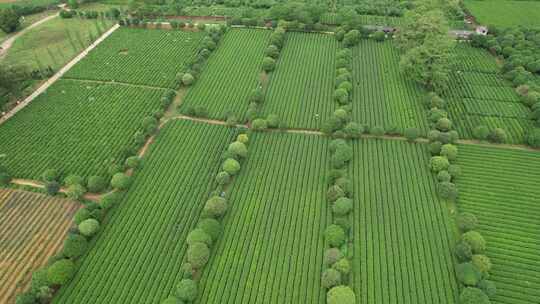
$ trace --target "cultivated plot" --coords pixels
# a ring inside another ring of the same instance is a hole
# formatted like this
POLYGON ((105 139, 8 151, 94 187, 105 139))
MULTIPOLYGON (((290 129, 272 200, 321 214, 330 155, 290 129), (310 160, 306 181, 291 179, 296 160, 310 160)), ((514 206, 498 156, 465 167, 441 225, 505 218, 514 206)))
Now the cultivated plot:
POLYGON ((354 157, 351 163, 354 187, 353 256, 353 286, 358 297, 357 303, 367 304, 378 303, 444 303, 455 304, 459 288, 454 273, 454 261, 451 253, 454 241, 454 225, 445 203, 438 199, 433 177, 426 165, 430 156, 425 146, 398 141, 362 140, 353 142, 354 157))
POLYGON ((536 1, 490 0, 492 1, 472 0, 464 1, 466 7, 472 14, 478 23, 485 25, 491 25, 501 27, 508 27, 525 26, 532 27, 540 25, 540 2, 536 1))
POLYGON ((26 290, 30 282, 32 272, 44 265, 50 257, 60 251, 67 232, 72 223, 72 218, 81 205, 75 202, 64 199, 51 197, 35 193, 14 190, 0 189, 0 283, 0 303, 15 303, 16 295, 26 290))
POLYGON ((425 132, 428 128, 422 101, 424 93, 418 85, 400 72, 399 67, 400 55, 392 42, 378 42, 371 40, 362 39, 357 47, 353 47, 352 70, 352 79, 353 83, 352 98, 353 120, 371 126, 380 126, 386 129, 395 128, 402 131, 409 127, 416 127, 425 132))
POLYGON ((540 255, 540 190, 540 154, 532 152, 462 145, 460 149, 459 163, 464 172, 458 181, 460 192, 458 207, 461 211, 474 213, 479 221, 479 229, 487 243, 487 255, 491 260, 493 265, 490 278, 497 284, 497 294, 491 303, 504 304, 526 304, 535 303, 540 297, 540 255))
POLYGON ((67 73, 64 78, 70 78, 109 81, 114 81, 153 86, 174 88, 176 82, 176 76, 190 60, 195 57, 196 51, 203 36, 204 32, 193 32, 162 30, 153 30, 121 27, 103 42, 78 64, 67 73))
POLYGON ((261 79, 261 67, 271 31, 265 30, 243 29, 231 29, 226 33, 217 49, 210 57, 200 77, 187 93, 182 102, 181 111, 185 112, 189 107, 202 106, 207 109, 211 118, 226 119, 231 113, 240 121, 245 121, 245 113, 248 108, 250 93, 256 88, 261 79))
POLYGON ((334 90, 334 79, 336 62, 336 53, 338 49, 338 43, 334 36, 325 34, 292 32, 286 34, 285 44, 275 69, 270 78, 263 107, 264 114, 277 114, 289 127, 300 128, 318 129, 331 114, 334 108, 333 94, 334 90))
POLYGON ((449 89, 444 95, 448 103, 449 115, 461 137, 472 138, 474 128, 481 125, 486 125, 489 129, 502 128, 508 133, 508 143, 523 143, 526 131, 532 127, 532 122, 529 118, 530 110, 522 104, 519 97, 512 87, 510 83, 505 80, 493 57, 487 52, 462 43, 457 45, 454 53, 456 57, 456 64, 449 83, 449 89))
POLYGON ((322 137, 293 134, 268 133, 253 135, 249 150, 250 155, 240 174, 230 187, 229 210, 225 218, 223 235, 218 243, 201 281, 202 293, 198 303, 325 303, 325 295, 320 282, 323 265, 324 242, 323 234, 329 220, 328 208, 326 200, 327 145, 328 140, 322 137))
POLYGON ((234 131, 225 127, 208 125, 186 121, 171 121, 161 131, 143 164, 143 169, 137 174, 136 179, 130 190, 105 225, 93 248, 83 260, 77 275, 70 283, 62 288, 53 303, 159 303, 173 292, 182 275, 181 266, 187 246, 185 239, 196 224, 219 167, 221 154, 233 138, 234 131))
POLYGON ((141 127, 143 118, 160 108, 160 99, 166 90, 152 89, 119 85, 93 83, 70 80, 59 80, 44 93, 38 97, 30 104, 0 126, 0 153, 8 156, 2 161, 14 177, 38 179, 46 169, 55 169, 65 174, 77 174, 82 176, 99 175, 106 175, 109 166, 121 157, 123 148, 130 144, 135 133, 141 127))

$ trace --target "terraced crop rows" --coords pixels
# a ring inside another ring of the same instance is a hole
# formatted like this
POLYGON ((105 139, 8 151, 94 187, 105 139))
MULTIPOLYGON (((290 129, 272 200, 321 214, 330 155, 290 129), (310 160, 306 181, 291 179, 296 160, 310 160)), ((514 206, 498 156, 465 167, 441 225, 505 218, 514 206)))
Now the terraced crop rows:
POLYGON ((249 158, 240 174, 230 187, 230 209, 225 219, 223 235, 218 244, 201 282, 204 289, 198 303, 325 303, 325 296, 320 284, 324 246, 323 233, 329 219, 327 212, 325 175, 327 160, 327 139, 317 136, 294 134, 267 133, 253 135, 249 150, 249 158))
POLYGON ((338 46, 337 42, 333 36, 325 34, 291 32, 286 34, 286 40, 275 70, 271 75, 263 109, 264 114, 277 114, 289 127, 300 128, 318 129, 334 110, 333 94, 334 90, 335 58, 338 46))
POLYGON ((0 283, 0 303, 15 303, 15 296, 24 290, 29 284, 32 272, 46 263, 49 257, 60 251, 67 232, 71 225, 71 219, 80 206, 78 203, 63 199, 50 197, 39 194, 14 190, 0 189, 0 283))
POLYGON ((181 110, 183 112, 190 107, 202 105, 208 110, 211 118, 225 119, 231 111, 240 121, 244 121, 249 102, 249 94, 257 87, 260 77, 262 61, 271 31, 248 29, 231 29, 225 35, 215 53, 211 55, 201 76, 183 99, 181 110))
POLYGON ((224 127, 184 121, 171 121, 161 131, 143 164, 144 168, 136 176, 135 182, 127 195, 114 212, 98 238, 93 248, 83 260, 80 269, 72 282, 62 288, 53 303, 159 303, 174 291, 175 286, 181 279, 181 268, 183 257, 187 248, 185 241, 188 232, 195 226, 219 166, 221 153, 232 139, 235 132, 224 127))
POLYGON ((109 84, 99 84, 68 80, 59 80, 29 105, 0 126, 0 153, 8 155, 3 161, 12 175, 21 178, 39 179, 44 170, 55 168, 65 174, 78 174, 84 176, 106 174, 109 165, 120 156, 122 148, 130 143, 143 118, 160 108, 160 99, 166 90, 133 87, 109 84))
POLYGON ((204 32, 192 32, 161 30, 152 30, 121 27, 103 42, 78 64, 67 73, 64 78, 70 78, 121 82, 172 88, 176 86, 176 76, 190 60, 195 57, 196 51, 203 36, 204 32))
POLYGON ((526 304, 536 303, 540 297, 540 255, 540 191, 540 153, 463 145, 460 148, 459 163, 463 170, 462 178, 458 180, 460 195, 458 206, 461 211, 474 213, 479 219, 479 230, 487 241, 487 254, 491 259, 493 266, 490 279, 497 283, 497 295, 491 303, 498 304, 526 304))
POLYGON ((358 46, 353 49, 352 69, 353 85, 352 95, 353 109, 353 120, 370 126, 395 127, 402 131, 409 127, 416 127, 427 132, 428 126, 425 117, 425 110, 422 105, 423 91, 417 84, 410 80, 399 71, 399 52, 391 42, 376 42, 372 40, 361 40, 358 46))
POLYGON ((448 103, 449 114, 461 136, 465 138, 472 138, 473 129, 480 125, 484 125, 491 129, 502 128, 507 132, 509 143, 522 143, 527 130, 532 127, 532 122, 529 118, 530 110, 522 104, 519 97, 510 84, 504 79, 494 58, 486 51, 474 48, 465 43, 461 43, 456 46, 454 54, 456 65, 449 84, 449 89, 444 95, 448 103))
POLYGON ((458 286, 454 273, 454 263, 451 251, 454 241, 453 224, 445 204, 437 198, 433 177, 427 167, 429 154, 425 146, 398 141, 364 140, 353 142, 354 157, 351 162, 354 190, 354 212, 353 231, 354 235, 353 286, 359 298, 358 303, 368 304, 377 303, 446 303, 453 304, 457 302, 458 286))

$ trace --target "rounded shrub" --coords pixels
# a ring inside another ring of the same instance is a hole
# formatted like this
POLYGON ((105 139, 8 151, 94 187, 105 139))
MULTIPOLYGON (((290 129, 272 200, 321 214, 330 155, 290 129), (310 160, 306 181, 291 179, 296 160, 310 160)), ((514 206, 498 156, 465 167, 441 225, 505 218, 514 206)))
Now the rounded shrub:
POLYGON ((252 126, 253 130, 257 131, 259 130, 263 130, 268 128, 268 121, 265 119, 257 118, 259 119, 254 119, 252 122, 252 126))
POLYGON ((441 156, 445 156, 448 160, 453 161, 454 161, 457 159, 458 153, 458 147, 452 144, 446 144, 441 147, 441 156))
POLYGON ((222 227, 220 222, 215 219, 211 218, 205 218, 207 219, 203 219, 198 223, 197 227, 205 232, 210 236, 213 241, 216 241, 219 237, 222 232, 222 227))
POLYGON ((450 182, 452 178, 448 171, 444 170, 442 171, 440 171, 437 175, 437 180, 440 182, 450 182))
POLYGON ((489 304, 491 303, 488 297, 481 289, 470 287, 466 287, 461 293, 459 297, 459 303, 462 304, 489 304))
POLYGON ((334 215, 333 218, 333 224, 340 226, 344 231, 346 233, 350 230, 351 226, 351 223, 348 215, 334 215))
POLYGON ((448 130, 449 132, 452 127, 452 123, 450 119, 444 117, 437 120, 436 127, 439 131, 447 132, 448 130))
POLYGON ((276 62, 274 58, 270 57, 265 57, 263 60, 262 67, 264 71, 268 73, 269 72, 273 71, 275 68, 276 62))
POLYGON ((187 237, 187 242, 190 246, 196 243, 203 243, 209 246, 212 244, 212 239, 210 235, 206 233, 207 232, 202 229, 198 228, 196 228, 189 233, 187 237))
POLYGON ((188 261, 194 268, 199 269, 206 265, 209 259, 210 253, 210 251, 207 245, 203 243, 194 243, 189 246, 187 252, 187 259, 188 261))
POLYGON ((489 298, 491 298, 495 296, 497 292, 497 289, 495 283, 489 280, 483 279, 485 280, 481 280, 477 285, 477 287, 483 291, 489 298))
POLYGON ((479 281, 481 278, 481 274, 479 270, 471 263, 470 262, 467 262, 459 264, 456 267, 456 272, 458 280, 463 284, 467 286, 476 286, 479 281))
POLYGON ((461 236, 462 241, 463 241, 470 245, 472 250, 473 254, 480 254, 484 252, 486 247, 486 243, 484 239, 480 233, 472 230, 465 233, 461 236))
POLYGON ((334 214, 338 216, 342 215, 346 215, 350 213, 353 207, 352 200, 348 198, 343 197, 338 199, 337 199, 332 207, 332 210, 334 214))
POLYGON ((333 224, 327 227, 324 234, 325 238, 325 239, 331 247, 340 247, 345 241, 345 234, 344 230, 340 226, 333 224))
POLYGON ((74 216, 74 220, 75 224, 79 225, 81 223, 85 220, 90 218, 91 216, 91 212, 89 209, 85 208, 81 208, 76 212, 74 216))
POLYGON ((170 296, 164 300, 161 304, 183 304, 185 303, 176 297, 174 296, 170 296))
POLYGON ((63 252, 62 252, 65 256, 73 259, 79 257, 85 253, 88 247, 88 243, 85 237, 81 235, 75 234, 69 234, 64 243, 63 252))
POLYGON ((188 86, 190 86, 194 81, 195 80, 193 76, 189 73, 185 73, 182 77, 181 80, 183 85, 188 86))
POLYGON ((27 291, 17 295, 15 302, 15 304, 35 304, 39 303, 37 298, 34 292, 27 291))
POLYGON ((345 195, 349 195, 352 193, 353 187, 351 180, 345 177, 340 177, 335 180, 335 185, 339 186, 343 191, 344 191, 345 195))
POLYGON ((81 222, 78 226, 78 228, 81 234, 87 237, 91 237, 96 234, 100 227, 100 226, 99 222, 95 219, 90 218, 81 222))
POLYGON ((354 292, 350 287, 340 285, 342 286, 338 286, 334 287, 328 291, 327 296, 327 304, 355 304, 356 300, 354 292))
POLYGON ((204 207, 204 212, 210 216, 210 217, 217 218, 222 217, 225 213, 227 209, 227 203, 226 199, 218 196, 212 196, 206 203, 204 207))
POLYGON ((127 168, 134 169, 138 168, 140 165, 141 161, 140 157, 136 156, 130 156, 132 157, 128 157, 125 162, 125 165, 127 168))
POLYGON ((461 174, 461 167, 458 165, 454 164, 450 164, 448 168, 448 172, 452 177, 453 179, 457 179, 461 174))
POLYGON ((467 232, 475 229, 478 223, 476 216, 474 214, 466 212, 464 212, 457 215, 456 220, 458 228, 463 232, 467 232))
POLYGON ((488 274, 491 269, 492 265, 490 259, 485 255, 479 254, 475 254, 474 256, 473 254, 471 261, 474 266, 483 274, 488 274))
POLYGON ((496 128, 492 130, 489 135, 489 139, 493 142, 498 143, 503 143, 507 142, 507 135, 505 130, 501 128, 496 128))
POLYGON ((473 137, 476 139, 480 140, 484 140, 488 139, 489 133, 490 133, 488 127, 483 125, 482 125, 475 127, 473 130, 473 137))
POLYGON ((420 133, 419 129, 417 128, 406 128, 404 132, 404 136, 406 137, 408 141, 412 142, 416 140, 419 137, 420 133))
POLYGON ((454 183, 450 182, 439 182, 437 186, 437 189, 439 197, 443 199, 451 201, 455 201, 457 199, 458 195, 458 191, 457 187, 454 183))
MULTIPOLYGON (((45 189, 47 193, 47 194, 52 196, 57 194, 58 193, 60 189, 60 185, 59 183, 55 181, 50 181, 52 182, 46 182, 45 185, 45 189)), ((0 183, 1 185, 1 181, 0 183)))
POLYGON ((70 186, 69 186, 67 190, 66 195, 69 199, 75 200, 79 200, 82 199, 86 191, 86 190, 82 185, 78 184, 74 184, 70 186))
POLYGON ((55 181, 59 178, 59 174, 57 170, 53 169, 48 169, 47 171, 46 169, 42 175, 42 180, 46 182, 50 182, 55 181))
POLYGON ((343 256, 340 250, 336 248, 328 248, 330 249, 326 249, 324 255, 324 263, 328 266, 330 266, 334 264, 343 258, 343 256))
POLYGON ((68 175, 64 180, 64 184, 67 188, 68 187, 75 185, 84 185, 84 180, 81 176, 72 174, 70 175, 68 175))
POLYGON ((67 259, 60 259, 52 264, 47 270, 47 280, 53 285, 64 285, 69 282, 69 281, 73 276, 75 272, 75 264, 71 260, 67 259))
POLYGON ((347 258, 343 258, 341 259, 332 265, 332 269, 333 268, 338 271, 343 275, 341 276, 346 276, 350 273, 351 269, 351 266, 349 261, 347 258))
MULTIPOLYGON (((535 128, 527 134, 527 144, 532 147, 535 148, 540 148, 540 128, 535 128)), ((539 112, 540 114, 540 110, 536 110, 539 112)))
POLYGON ((427 135, 428 140, 431 142, 438 141, 440 136, 441 132, 437 130, 430 130, 427 135))
POLYGON ((456 245, 454 249, 454 253, 456 256, 459 262, 467 262, 471 260, 472 258, 472 249, 471 247, 468 243, 461 241, 456 244, 456 245))
POLYGON ((324 270, 322 274, 322 286, 325 288, 331 288, 333 287, 341 284, 341 273, 338 271, 332 268, 327 268, 329 269, 324 270))
POLYGON ((225 160, 222 166, 222 168, 223 170, 231 175, 235 175, 236 174, 240 171, 241 167, 239 162, 236 160, 232 158, 229 158, 225 160))
POLYGON ((249 138, 247 134, 239 134, 237 137, 237 141, 241 142, 242 143, 247 144, 249 142, 249 138))
POLYGON ((431 155, 439 155, 441 151, 442 147, 442 143, 438 141, 434 141, 429 144, 429 148, 431 155))
POLYGON ((119 203, 122 198, 122 193, 118 192, 113 192, 103 195, 100 201, 100 205, 104 210, 108 210, 119 203))
POLYGON ((91 176, 88 178, 87 185, 88 191, 92 193, 97 193, 101 192, 105 190, 107 186, 107 181, 104 177, 100 176, 91 176))
POLYGON ((45 286, 49 287, 50 286, 50 282, 48 281, 47 272, 47 268, 44 267, 37 270, 32 273, 30 288, 30 292, 36 293, 41 287, 45 286))
POLYGON ((176 295, 180 300, 190 302, 194 301, 197 297, 198 293, 198 287, 196 282, 190 279, 182 279, 176 286, 176 295))
POLYGON ((229 183, 231 179, 231 176, 228 172, 224 171, 220 171, 216 176, 216 181, 218 185, 225 185, 229 183))
POLYGON ((114 189, 121 190, 125 190, 130 187, 131 181, 131 177, 123 173, 117 173, 115 174, 114 174, 111 180, 111 185, 114 189))
POLYGON ((377 137, 381 137, 385 135, 385 131, 383 127, 379 126, 374 126, 370 131, 371 134, 377 137))
POLYGON ((432 171, 437 173, 444 170, 447 170, 450 164, 447 158, 443 156, 433 156, 430 160, 430 161, 429 165, 432 171))
POLYGON ((335 202, 336 200, 345 196, 345 193, 341 187, 337 185, 330 186, 327 192, 327 199, 331 202, 335 202))
POLYGON ((245 144, 241 142, 237 141, 236 141, 232 143, 231 143, 228 148, 228 152, 233 155, 238 157, 243 158, 247 157, 248 151, 248 150, 245 144))

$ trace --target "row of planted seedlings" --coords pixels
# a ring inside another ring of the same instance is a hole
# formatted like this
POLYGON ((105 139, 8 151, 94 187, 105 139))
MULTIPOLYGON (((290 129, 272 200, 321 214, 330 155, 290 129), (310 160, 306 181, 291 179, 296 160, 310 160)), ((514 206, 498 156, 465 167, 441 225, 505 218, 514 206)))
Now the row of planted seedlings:
POLYGON ((329 146, 331 157, 331 167, 327 179, 328 184, 327 199, 332 212, 332 223, 326 229, 324 235, 326 247, 324 255, 324 269, 322 273, 321 284, 327 291, 327 304, 355 304, 356 298, 354 291, 350 287, 353 234, 351 230, 351 224, 353 207, 352 194, 353 187, 348 175, 347 167, 353 156, 353 149, 347 142, 345 138, 359 137, 360 133, 358 124, 350 121, 351 111, 351 97, 352 89, 350 67, 352 57, 351 50, 345 46, 337 52, 335 91, 334 97, 337 107, 329 121, 325 122, 322 129, 325 133, 334 137, 329 146))
POLYGON ((215 190, 211 192, 208 199, 205 204, 196 227, 188 234, 186 241, 188 247, 187 252, 182 265, 182 280, 178 282, 172 295, 171 295, 161 303, 166 304, 191 303, 197 300, 199 293, 199 288, 198 283, 204 269, 210 259, 211 249, 217 242, 222 232, 223 219, 228 209, 228 204, 226 196, 227 187, 231 184, 233 177, 237 175, 241 169, 241 162, 245 160, 248 155, 248 146, 249 136, 245 133, 240 133, 234 142, 229 145, 223 156, 223 161, 220 172, 216 174, 215 181, 217 185, 215 190))
MULTIPOLYGON (((175 96, 175 91, 167 91, 161 99, 161 108, 148 117, 144 118, 140 128, 134 135, 130 145, 124 147, 122 154, 109 168, 109 176, 91 176, 86 180, 80 176, 72 174, 67 176, 63 179, 64 193, 68 198, 81 201, 85 206, 75 213, 72 225, 65 240, 61 251, 49 259, 46 265, 33 273, 29 290, 17 295, 17 304, 49 303, 58 289, 69 282, 77 271, 77 262, 84 254, 90 250, 90 241, 96 237, 101 229, 101 225, 108 212, 121 201, 122 197, 132 183, 131 173, 140 166, 140 159, 137 153, 150 137, 157 133, 159 129, 159 119, 163 116, 164 110, 168 108, 175 96), (99 202, 85 200, 84 194, 88 191, 95 193, 108 192, 100 197, 99 202)), ((61 175, 58 170, 48 169, 41 175, 48 195, 59 195, 60 187, 59 179, 61 175)))
MULTIPOLYGON (((466 303, 485 304, 490 303, 490 299, 496 295, 496 286, 489 278, 489 272, 492 266, 490 259, 485 254, 486 242, 479 232, 475 231, 478 221, 474 214, 457 211, 455 219, 460 236, 454 248, 454 253, 458 263, 456 267, 456 275, 463 288, 459 297, 460 303, 466 303)), ((430 93, 427 98, 427 104, 431 106, 429 113, 429 119, 434 129, 428 132, 429 146, 432 157, 429 164, 430 169, 436 174, 438 195, 444 200, 454 202, 458 200, 459 193, 455 183, 461 172, 460 166, 456 164, 458 157, 458 148, 455 144, 458 138, 457 132, 452 129, 452 122, 444 108, 447 103, 435 93, 430 93)))
MULTIPOLYGON (((251 93, 249 101, 250 103, 246 114, 253 130, 257 131, 272 128, 285 128, 285 126, 277 114, 270 114, 266 117, 262 117, 262 108, 265 100, 266 82, 261 79, 257 87, 251 93)), ((285 44, 286 27, 278 26, 269 37, 269 44, 265 52, 265 56, 262 63, 262 77, 267 79, 271 73, 275 70, 277 61, 285 44)))

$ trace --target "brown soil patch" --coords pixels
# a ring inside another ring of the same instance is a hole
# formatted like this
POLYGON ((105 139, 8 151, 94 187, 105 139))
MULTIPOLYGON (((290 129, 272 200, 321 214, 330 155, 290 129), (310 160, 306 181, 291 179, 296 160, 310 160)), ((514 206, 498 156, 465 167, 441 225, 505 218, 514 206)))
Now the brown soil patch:
POLYGON ((30 282, 32 272, 45 265, 49 258, 61 250, 66 234, 72 224, 72 219, 76 211, 80 208, 81 204, 65 199, 51 197, 36 193, 6 189, 0 189, 0 279, 3 283, 0 287, 0 303, 14 303, 17 294, 27 289, 30 282))
POLYGON ((129 54, 128 49, 122 49, 120 50, 119 50, 118 54, 121 55, 127 55, 129 54))

